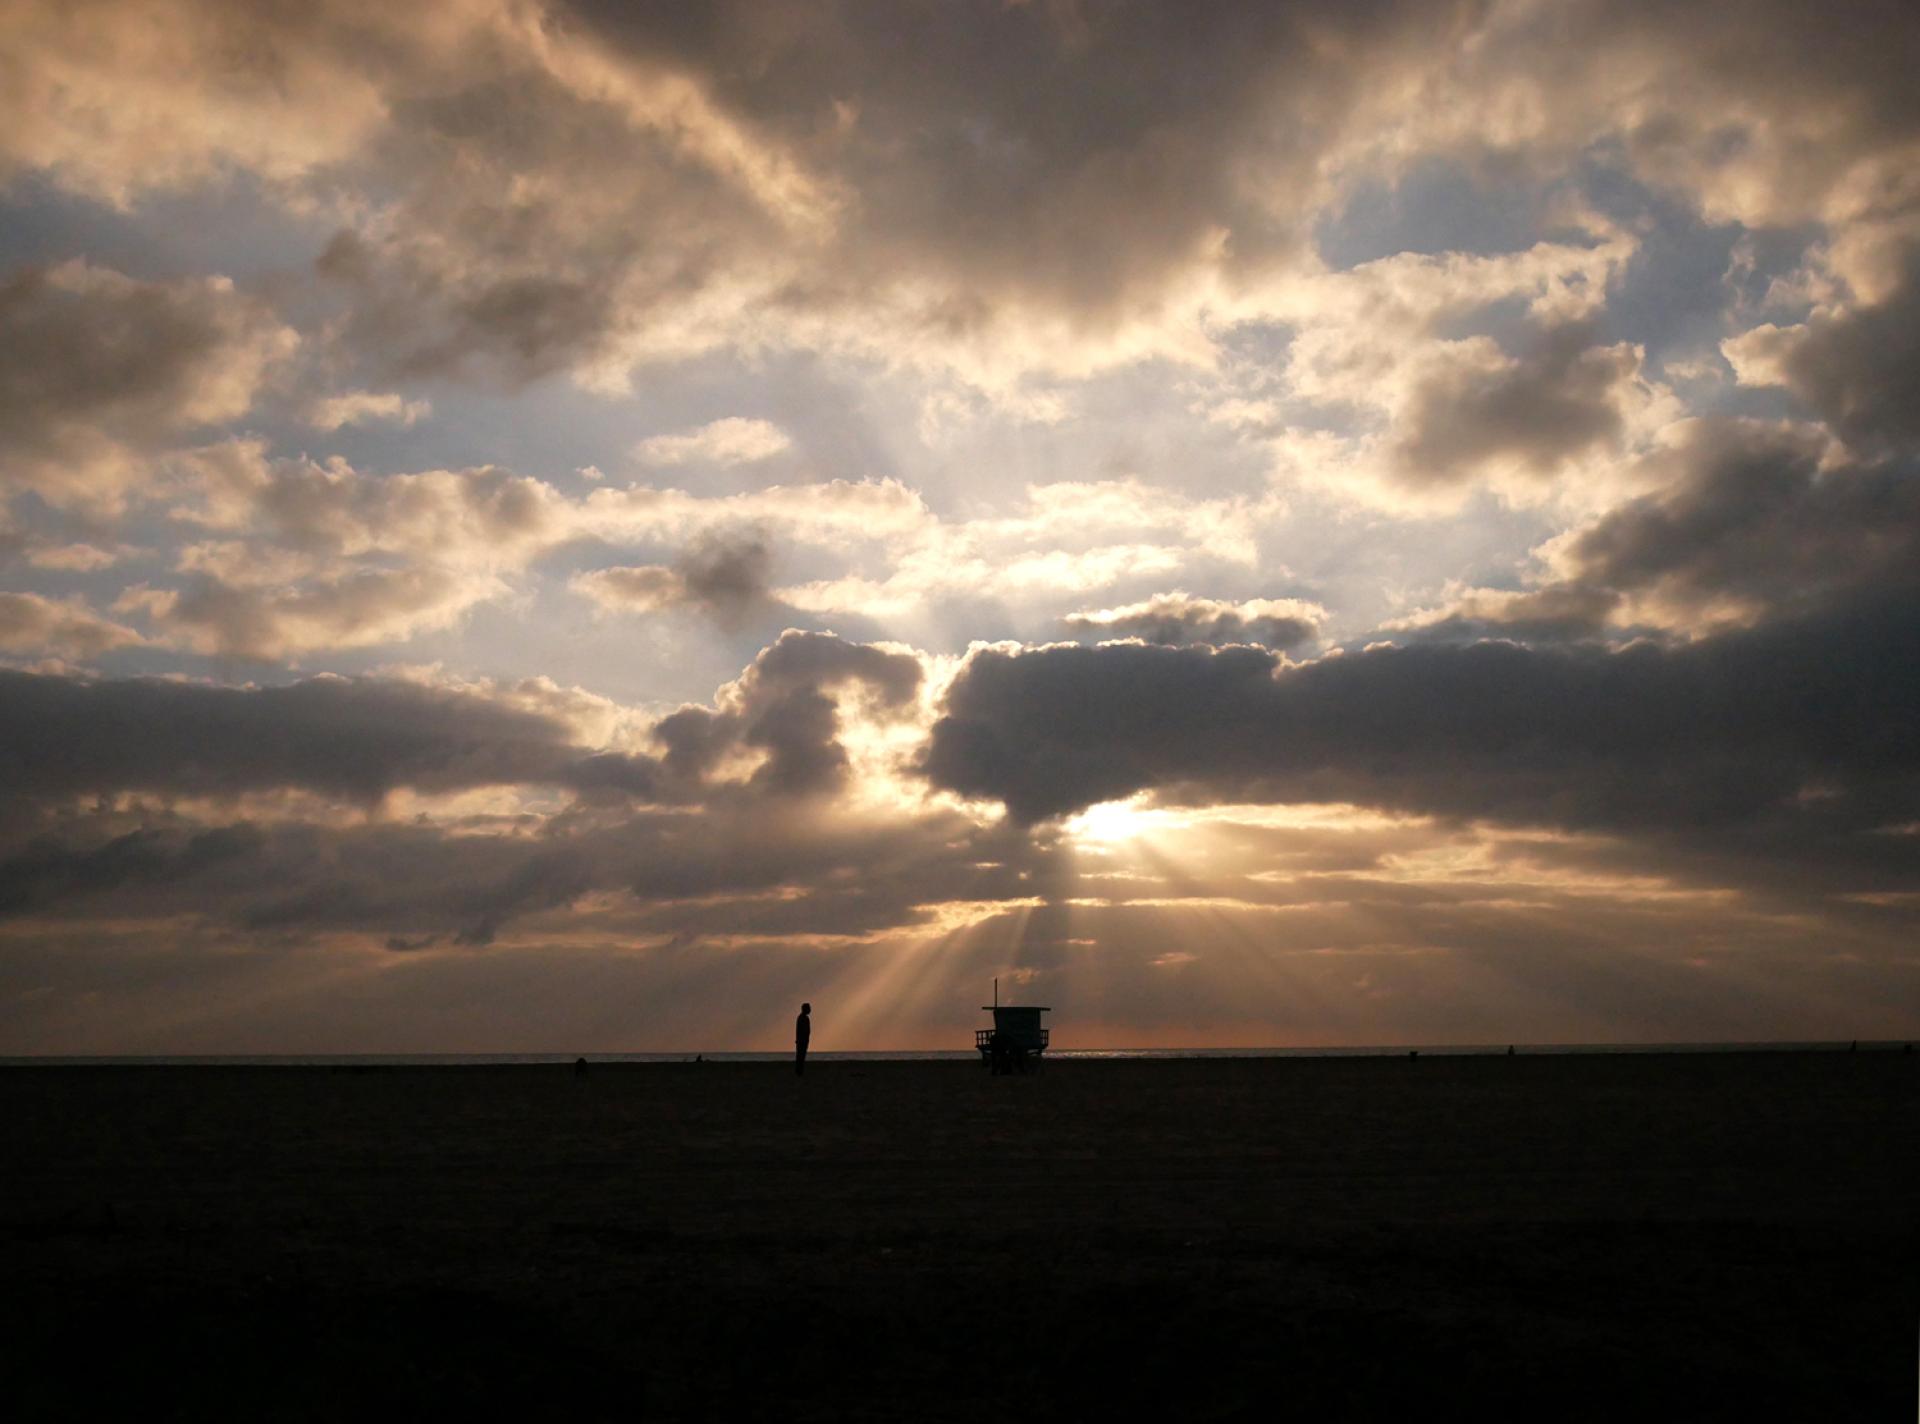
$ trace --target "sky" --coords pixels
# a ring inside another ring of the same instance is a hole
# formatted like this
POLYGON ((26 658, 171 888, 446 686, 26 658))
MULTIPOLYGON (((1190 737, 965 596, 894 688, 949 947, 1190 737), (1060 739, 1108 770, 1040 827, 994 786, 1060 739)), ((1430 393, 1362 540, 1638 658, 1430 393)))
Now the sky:
POLYGON ((771 2, 0 0, 0 1053, 547 1052, 779 1049, 806 998, 818 1049, 966 1048, 989 995, 1047 1004, 1063 1047, 1804 1040, 1920 1037, 1920 85, 1920 23, 1906 4, 1433 3, 771 2))

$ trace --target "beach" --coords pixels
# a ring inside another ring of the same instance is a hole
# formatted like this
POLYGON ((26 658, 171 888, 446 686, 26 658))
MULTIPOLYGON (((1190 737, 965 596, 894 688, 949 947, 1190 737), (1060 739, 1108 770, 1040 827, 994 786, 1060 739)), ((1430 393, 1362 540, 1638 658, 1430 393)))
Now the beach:
POLYGON ((1377 1416, 1514 1408, 1560 1416, 1912 1418, 1920 1282, 1920 1055, 1872 1052, 1070 1061, 1005 1078, 961 1062, 816 1062, 806 1073, 759 1063, 472 1067, 15 1067, 0 1071, 10 1161, 0 1191, 7 1274, 4 1360, 21 1419, 133 1410, 161 1417, 331 1418, 450 1410, 632 1419, 948 1419, 1156 1412, 1183 1419, 1377 1416))

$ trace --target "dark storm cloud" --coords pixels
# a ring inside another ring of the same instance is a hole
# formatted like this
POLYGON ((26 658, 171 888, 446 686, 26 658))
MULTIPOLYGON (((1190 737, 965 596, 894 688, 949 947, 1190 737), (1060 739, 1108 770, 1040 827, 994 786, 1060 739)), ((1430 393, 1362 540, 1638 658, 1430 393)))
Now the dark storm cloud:
MULTIPOLYGON (((1031 300, 1094 320, 1113 317, 1126 299, 1153 298, 1166 274, 1188 263, 1223 227, 1234 232, 1234 260, 1254 268, 1300 241, 1282 195, 1302 193, 1314 183, 1312 148, 1275 139, 1288 126, 1336 122, 1351 99, 1361 54, 1385 59, 1455 31, 1458 14, 1387 4, 1262 7, 1204 0, 1175 5, 793 6, 742 2, 693 13, 674 5, 581 4, 572 8, 626 53, 663 58, 703 76, 728 108, 762 132, 795 139, 858 196, 854 248, 862 281, 907 259, 925 275, 952 279, 952 298, 927 310, 926 321, 961 329, 987 318, 1000 300, 1031 300)), ((857 286, 825 278, 793 298, 801 304, 845 299, 857 286)))
POLYGON ((831 692, 853 683, 865 689, 885 711, 903 712, 919 689, 922 673, 917 659, 825 635, 790 630, 760 655, 736 685, 737 697, 717 710, 687 707, 663 719, 655 728, 655 738, 665 749, 664 766, 676 775, 704 777, 728 754, 742 749, 766 754, 749 778, 749 791, 789 794, 828 792, 841 784, 851 763, 837 736, 840 713, 831 692))
POLYGON ((961 894, 996 897, 1027 893, 1008 862, 1034 859, 1032 850, 949 812, 879 823, 840 816, 817 798, 844 782, 850 758, 838 739, 840 697, 861 696, 886 717, 912 706, 922 678, 917 659, 816 634, 788 633, 761 654, 714 708, 684 708, 654 729, 666 760, 584 748, 562 720, 474 693, 371 680, 317 679, 280 688, 227 688, 151 680, 101 681, 0 671, 0 910, 10 914, 190 915, 275 935, 360 930, 407 942, 488 943, 507 922, 572 904, 591 891, 622 891, 634 898, 625 913, 632 933, 720 932, 733 905, 731 933, 860 933, 924 920, 923 904, 961 894), (527 783, 577 792, 570 808, 475 818, 473 824, 276 822, 218 824, 220 798, 292 788, 365 805, 402 786, 432 792, 527 783), (114 800, 121 793, 211 799, 215 808, 174 809, 114 800), (730 758, 747 758, 744 779, 715 780, 730 758))
POLYGON ((730 797, 817 793, 838 786, 850 762, 839 740, 838 697, 858 687, 888 716, 905 712, 918 690, 922 671, 916 658, 817 634, 790 631, 761 653, 717 708, 687 707, 659 722, 653 732, 665 761, 580 746, 564 721, 477 694, 401 682, 323 677, 279 687, 239 688, 152 679, 98 680, 0 670, 0 789, 23 798, 52 798, 126 791, 215 796, 293 787, 353 801, 376 800, 399 786, 439 792, 489 785, 547 784, 572 788, 595 799, 694 800, 711 793, 730 797), (742 752, 761 759, 743 787, 723 791, 703 784, 729 754, 742 752))
POLYGON ((729 632, 743 627, 754 616, 774 612, 778 607, 770 595, 773 558, 769 543, 759 535, 717 533, 694 543, 670 567, 655 565, 599 569, 576 575, 572 585, 608 611, 646 613, 681 607, 695 608, 729 632))
MULTIPOLYGON (((1764 5, 1740 28, 1676 7, 1349 4, 795 5, 746 1, 707 7, 589 3, 554 7, 539 62, 515 63, 516 46, 479 42, 455 71, 382 65, 389 118, 377 166, 406 196, 381 230, 344 234, 322 265, 360 292, 354 318, 369 349, 419 370, 495 365, 521 376, 673 348, 696 312, 709 340, 760 342, 781 326, 918 356, 988 342, 1000 331, 1053 331, 1063 343, 974 361, 1100 362, 1070 346, 1168 319, 1202 270, 1232 297, 1308 258, 1313 218, 1353 176, 1397 178, 1403 165, 1446 154, 1549 179, 1601 145, 1639 176, 1679 194, 1712 217, 1762 224, 1853 220, 1865 191, 1899 204, 1897 172, 1920 125, 1907 81, 1916 45, 1896 6, 1855 5, 1835 24, 1790 3, 1764 5), (752 302, 753 332, 713 330, 709 313, 752 302), (679 109, 652 96, 683 80, 700 99, 679 109)), ((1621 348, 1562 353, 1550 346, 1514 370, 1436 372, 1421 394, 1407 472, 1433 479, 1495 455, 1538 469, 1618 435, 1610 392, 1631 373, 1621 348)))
POLYGON ((57 903, 70 903, 115 891, 130 883, 157 882, 179 883, 198 878, 214 868, 253 855, 265 841, 261 832, 245 823, 208 830, 142 829, 95 837, 80 845, 48 836, 40 836, 0 860, 0 913, 13 914, 57 903))
POLYGON ((1895 281, 1881 299, 1834 314, 1815 313, 1802 333, 1783 342, 1780 364, 1783 381, 1854 447, 1868 454, 1920 447, 1920 241, 1900 248, 1895 281))
POLYGON ((1418 620, 1423 637, 1455 637, 1490 631, 1521 638, 1593 635, 1613 621, 1682 629, 1823 613, 1861 599, 1920 594, 1920 472, 1910 460, 1832 464, 1822 438, 1804 429, 1720 420, 1696 423, 1667 459, 1671 476, 1650 494, 1628 501, 1564 540, 1553 556, 1560 578, 1540 588, 1513 594, 1479 591, 1466 597, 1444 618, 1418 620))
POLYGON ((1920 470, 1910 461, 1822 466, 1820 452, 1790 432, 1735 430, 1700 434, 1688 450, 1692 466, 1685 477, 1659 492, 1627 503, 1575 538, 1569 546, 1570 562, 1580 583, 1632 593, 1647 591, 1678 607, 1702 609, 1727 601, 1770 617, 1820 610, 1859 595, 1892 594, 1920 586, 1920 470))
MULTIPOLYGON (((763 342, 782 319, 844 318, 841 335, 889 306, 872 343, 936 346, 1031 317, 1073 340, 1166 319, 1205 270, 1231 298, 1306 255, 1313 218, 1354 178, 1392 180, 1435 154, 1486 159, 1488 170, 1550 177, 1600 151, 1713 215, 1758 224, 1850 221, 1905 202, 1898 180, 1920 122, 1910 80, 1920 42, 1900 4, 1844 4, 1836 17, 1782 0, 1749 7, 1738 27, 1697 6, 1366 3, 950 4, 487 4, 419 9, 330 0, 296 10, 186 0, 134 5, 28 5, 0 95, 0 172, 27 168, 113 201, 235 169, 264 176, 280 192, 380 214, 329 246, 320 267, 354 299, 345 326, 367 358, 412 370, 477 369, 524 379, 574 364, 628 366, 704 343, 763 342), (741 302, 752 308, 751 333, 710 329, 741 302)), ((1476 392, 1501 440, 1533 446, 1540 434, 1494 391, 1476 392)), ((1604 418, 1587 403, 1558 438, 1604 418)))
POLYGON ((1270 652, 1117 645, 975 652, 951 689, 924 763, 936 785, 1004 801, 1013 817, 1030 822, 1150 788, 1206 800, 1349 802, 1448 816, 1611 832, 1766 836, 1801 844, 1851 836, 1915 869, 1913 838, 1881 833, 1920 818, 1920 618, 1911 599, 1895 598, 1667 648, 1645 643, 1614 651, 1591 645, 1536 650, 1509 643, 1385 647, 1287 668, 1270 652))
POLYGON ((559 836, 451 835, 441 828, 406 824, 336 827, 306 824, 258 825, 246 822, 208 828, 168 821, 123 829, 124 817, 103 813, 62 819, 0 860, 0 912, 52 917, 109 913, 162 917, 186 915, 270 935, 302 935, 331 930, 362 930, 383 935, 454 939, 467 944, 485 944, 511 916, 567 903, 596 884, 596 859, 590 848, 559 836))
POLYGON ((689 600, 710 611, 723 627, 736 626, 767 599, 772 568, 772 553, 764 538, 745 536, 729 537, 715 536, 692 547, 676 565, 689 600))
POLYGON ((1072 632, 1104 638, 1137 638, 1145 642, 1173 646, 1204 644, 1219 646, 1248 643, 1283 649, 1295 646, 1315 636, 1323 610, 1294 600, 1234 604, 1174 591, 1134 604, 1070 615, 1061 621, 1072 632))
POLYGON ((1308 252, 1308 213, 1326 183, 1322 152, 1375 83, 1461 41, 1471 9, 1382 3, 1263 7, 1211 1, 1175 6, 806 6, 732 4, 697 13, 672 5, 553 6, 530 45, 521 13, 477 11, 465 65, 411 69, 401 31, 375 36, 388 123, 361 158, 400 199, 372 226, 340 233, 319 264, 353 301, 346 332, 359 349, 403 375, 464 370, 526 380, 563 367, 621 367, 691 345, 780 340, 791 323, 800 340, 921 354, 972 347, 974 365, 1050 359, 1039 351, 986 350, 996 330, 1050 326, 1051 358, 1078 365, 1080 340, 1158 323, 1197 269, 1219 270, 1231 286, 1258 281, 1308 252), (752 330, 715 325, 745 302, 752 330))
POLYGON ((1475 641, 1492 636, 1535 644, 1600 637, 1621 600, 1614 590, 1575 584, 1554 584, 1526 591, 1482 590, 1471 592, 1443 608, 1392 623, 1386 631, 1418 641, 1475 641))
POLYGON ((616 818, 562 818, 534 834, 477 834, 412 822, 341 826, 239 823, 209 827, 174 821, 128 826, 129 816, 105 811, 66 818, 0 853, 0 915, 190 917, 271 937, 361 931, 410 948, 488 944, 511 922, 570 906, 590 892, 623 896, 615 909, 596 912, 607 933, 618 935, 856 935, 926 922, 928 905, 955 899, 1008 899, 1033 894, 1050 852, 975 825, 950 812, 879 821, 792 814, 760 804, 701 813, 636 812, 616 818))
POLYGON ((1565 461, 1592 449, 1617 447, 1624 431, 1623 393, 1639 375, 1639 359, 1631 347, 1594 345, 1590 328, 1577 324, 1545 330, 1510 363, 1451 362, 1418 380, 1397 425, 1392 448, 1398 474, 1414 485, 1467 480, 1491 464, 1509 466, 1543 479, 1557 473, 1565 461))
POLYGON ((54 797, 123 791, 213 795, 296 787, 353 800, 374 800, 400 785, 440 791, 492 784, 560 780, 580 755, 560 722, 462 694, 407 684, 324 677, 280 687, 238 688, 151 679, 98 681, 0 670, 0 789, 13 796, 54 797))

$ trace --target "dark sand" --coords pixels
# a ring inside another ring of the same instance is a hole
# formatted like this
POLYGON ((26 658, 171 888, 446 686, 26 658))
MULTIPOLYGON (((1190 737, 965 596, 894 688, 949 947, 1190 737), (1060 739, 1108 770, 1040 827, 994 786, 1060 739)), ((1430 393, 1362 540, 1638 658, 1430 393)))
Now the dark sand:
POLYGON ((1629 1405, 1648 1418, 1913 1418, 1920 1305, 1920 1054, 1863 1053, 1055 1063, 1033 1078, 996 1078, 961 1063, 817 1063, 803 1082, 772 1065, 477 1068, 23 1068, 0 1070, 8 1155, 0 1197, 9 1417, 81 1414, 99 1405, 161 1417, 567 1414, 584 1418, 1079 1419, 1157 1409, 1176 1419, 1609 1415, 1629 1405))

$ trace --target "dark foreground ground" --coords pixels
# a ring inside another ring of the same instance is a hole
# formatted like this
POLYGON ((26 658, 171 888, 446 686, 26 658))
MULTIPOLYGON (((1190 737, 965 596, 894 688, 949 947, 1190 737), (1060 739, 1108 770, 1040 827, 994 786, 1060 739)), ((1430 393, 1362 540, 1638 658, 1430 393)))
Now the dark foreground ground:
POLYGON ((503 1414, 589 1418, 834 1419, 1349 1418, 1521 1411, 1554 1417, 1914 1419, 1920 1304, 1920 1054, 1831 1054, 1056 1063, 1034 1078, 995 1078, 961 1063, 818 1063, 803 1082, 771 1065, 599 1067, 578 1081, 564 1068, 28 1068, 0 1070, 7 1157, 0 1183, 0 1347, 9 1416, 284 1417, 503 1414))

